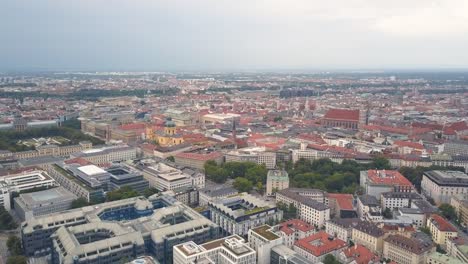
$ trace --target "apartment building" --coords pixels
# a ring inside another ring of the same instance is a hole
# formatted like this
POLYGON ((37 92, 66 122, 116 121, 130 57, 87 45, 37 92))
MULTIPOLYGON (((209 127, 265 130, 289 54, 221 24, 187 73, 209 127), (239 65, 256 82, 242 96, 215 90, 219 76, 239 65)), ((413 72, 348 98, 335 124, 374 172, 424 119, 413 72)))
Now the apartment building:
POLYGON ((412 238, 410 238, 400 235, 391 235, 384 239, 383 252, 383 257, 391 260, 396 262, 400 264, 416 264, 425 263, 426 259, 428 255, 435 251, 435 248, 433 243, 412 238))
POLYGON ((354 226, 358 225, 358 224, 362 221, 356 218, 349 218, 347 219, 332 219, 326 222, 325 226, 325 230, 327 233, 332 235, 346 242, 350 241, 352 237, 352 231, 354 226))
POLYGON ((380 255, 382 252, 383 245, 384 231, 375 225, 371 223, 366 221, 363 221, 354 226, 353 225, 352 235, 352 239, 355 244, 360 244, 366 247, 376 254, 380 255))
POLYGON ((448 238, 449 239, 453 237, 456 237, 458 233, 456 228, 447 220, 441 216, 436 214, 432 214, 427 220, 426 226, 430 231, 434 242, 439 245, 445 248, 447 245, 448 238))

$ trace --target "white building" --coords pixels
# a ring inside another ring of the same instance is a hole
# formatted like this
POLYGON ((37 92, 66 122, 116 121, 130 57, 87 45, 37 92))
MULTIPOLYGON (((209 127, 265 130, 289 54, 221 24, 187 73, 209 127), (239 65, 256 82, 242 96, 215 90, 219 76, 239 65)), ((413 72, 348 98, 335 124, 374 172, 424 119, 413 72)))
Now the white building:
POLYGON ((11 193, 14 192, 20 193, 22 191, 28 190, 36 188, 40 188, 44 187, 46 188, 56 186, 58 185, 53 178, 50 177, 45 171, 39 170, 34 170, 30 171, 26 171, 14 174, 0 176, 0 205, 4 206, 6 210, 11 211, 11 193))
POLYGON ((261 225, 263 226, 256 227, 248 231, 248 240, 249 246, 257 252, 257 264, 270 264, 270 257, 271 249, 275 246, 283 244, 283 239, 272 231, 272 227, 268 225, 261 225))
POLYGON ((69 158, 82 158, 94 164, 99 165, 136 159, 137 152, 136 148, 125 145, 120 145, 118 146, 112 146, 100 148, 86 150, 71 154, 69 158))
POLYGON ((382 210, 388 209, 392 210, 400 208, 407 208, 411 207, 412 201, 417 200, 421 200, 422 198, 419 194, 411 192, 387 192, 381 194, 381 206, 382 210))
POLYGON ((247 147, 249 148, 244 148, 230 151, 225 154, 225 158, 226 162, 253 162, 259 164, 264 164, 267 169, 274 169, 276 166, 276 153, 272 152, 268 152, 265 147, 247 147))
POLYGON ((369 170, 365 171, 360 171, 360 184, 363 188, 366 194, 371 195, 379 199, 380 199, 382 193, 387 192, 414 192, 415 189, 411 182, 402 175, 402 174, 395 170, 369 170))
POLYGON ((427 198, 432 198, 437 205, 444 203, 450 204, 451 198, 452 196, 456 196, 460 197, 468 195, 468 175, 462 172, 456 171, 430 171, 424 172, 421 184, 421 191, 427 198))
POLYGON ((222 264, 256 264, 256 252, 245 243, 244 239, 236 235, 232 236, 226 237, 199 245, 192 241, 180 244, 173 247, 173 263, 176 264, 222 264))
POLYGON ((381 211, 380 204, 377 199, 373 196, 369 195, 362 195, 358 197, 357 202, 358 215, 361 220, 365 220, 373 222, 380 222, 384 219, 383 218, 381 211))
POLYGON ((205 183, 205 178, 204 174, 200 173, 196 173, 192 176, 178 169, 165 164, 160 162, 156 165, 142 168, 144 177, 150 184, 150 186, 155 188, 161 191, 172 190, 182 188, 187 188, 192 187, 203 188, 205 183))

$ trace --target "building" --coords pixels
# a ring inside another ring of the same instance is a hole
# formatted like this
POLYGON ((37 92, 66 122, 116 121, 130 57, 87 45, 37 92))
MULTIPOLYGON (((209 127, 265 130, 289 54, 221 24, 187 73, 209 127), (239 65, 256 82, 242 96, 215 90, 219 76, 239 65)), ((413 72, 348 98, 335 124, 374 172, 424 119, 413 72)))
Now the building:
POLYGON ((419 194, 412 192, 384 192, 386 193, 382 193, 380 198, 381 202, 381 206, 382 210, 386 210, 387 208, 392 211, 399 208, 407 208, 411 207, 413 201, 416 200, 421 200, 422 198, 419 194))
POLYGON ((358 215, 361 220, 365 220, 373 222, 379 222, 383 220, 383 217, 381 213, 380 203, 378 201, 376 197, 369 195, 360 195, 362 196, 358 196, 357 203, 358 215))
POLYGON ((272 248, 278 245, 283 245, 283 239, 272 231, 272 227, 268 225, 263 225, 250 229, 248 233, 248 240, 249 246, 257 252, 257 264, 269 264, 271 259, 270 255, 272 248))
POLYGON ((214 151, 215 152, 205 153, 196 153, 186 152, 178 153, 174 156, 175 162, 178 165, 185 167, 194 168, 200 170, 204 170, 204 166, 207 161, 213 161, 217 163, 215 164, 221 165, 219 164, 223 163, 224 157, 222 153, 214 151))
POLYGON ((192 241, 180 244, 173 247, 173 256, 174 254, 173 263, 176 264, 213 264, 217 263, 236 264, 256 264, 256 253, 254 249, 250 248, 243 238, 233 234, 232 236, 226 237, 199 245, 192 241))
POLYGON ((419 240, 414 238, 410 238, 400 235, 391 235, 384 239, 383 253, 383 257, 391 260, 396 262, 400 264, 415 264, 424 263, 428 255, 432 253, 435 249, 433 243, 426 241, 419 240))
POLYGON ((178 126, 186 126, 191 125, 195 123, 194 116, 188 111, 181 110, 175 109, 169 109, 163 114, 166 116, 171 118, 174 123, 178 126))
POLYGON ((88 165, 82 166, 76 163, 68 164, 61 162, 62 163, 50 164, 45 165, 46 170, 55 181, 72 193, 79 197, 85 198, 88 202, 93 201, 102 201, 104 197, 105 183, 108 182, 109 174, 99 167, 92 165, 88 165))
POLYGON ((229 113, 218 114, 216 113, 212 113, 202 116, 201 119, 202 123, 206 125, 210 124, 221 123, 223 124, 232 123, 233 120, 237 120, 241 117, 240 116, 239 114, 229 113))
POLYGON ((420 209, 416 208, 398 208, 397 211, 397 217, 403 217, 411 220, 412 224, 417 228, 424 227, 426 222, 426 214, 423 213, 420 209))
POLYGON ((383 230, 379 228, 375 225, 371 223, 366 221, 363 221, 354 226, 353 225, 352 235, 352 239, 355 244, 360 244, 371 250, 374 253, 380 255, 382 251, 384 234, 383 230))
POLYGON ((447 244, 448 239, 452 238, 457 236, 457 229, 447 220, 441 216, 436 214, 432 214, 427 220, 426 226, 430 230, 432 237, 433 241, 437 244, 445 248, 447 244))
POLYGON ((281 223, 274 227, 275 233, 279 235, 279 236, 283 238, 283 244, 289 247, 289 248, 293 248, 295 242, 300 239, 310 236, 316 232, 316 228, 312 225, 305 222, 299 219, 291 219, 281 223))
POLYGON ((246 193, 241 193, 235 196, 219 199, 208 202, 208 207, 210 211, 212 221, 221 227, 223 234, 228 234, 247 235, 249 230, 260 225, 272 222, 281 221, 283 214, 284 213, 275 206, 270 204, 263 200, 246 193))
POLYGON ((72 202, 77 199, 77 196, 68 191, 62 187, 58 187, 41 191, 29 193, 24 193, 20 195, 14 199, 14 203, 15 211, 19 217, 23 220, 28 220, 32 218, 53 213, 58 212, 64 211, 70 209, 72 202))
POLYGON ((360 119, 360 110, 342 109, 329 109, 321 120, 321 125, 329 127, 340 127, 348 129, 352 129, 357 130, 359 125, 360 119))
POLYGON ((276 166, 276 153, 272 152, 268 152, 265 147, 247 147, 249 148, 244 148, 230 151, 225 154, 225 162, 253 162, 259 164, 264 164, 267 169, 274 169, 276 166))
POLYGON ((378 256, 370 251, 370 250, 363 246, 358 244, 355 244, 355 245, 346 249, 342 252, 341 253, 338 259, 341 263, 364 264, 377 264, 381 263, 380 260, 379 256, 378 256))
POLYGON ((178 201, 189 206, 194 207, 198 206, 199 204, 199 194, 198 190, 194 187, 189 187, 187 188, 183 187, 185 188, 180 188, 162 192, 171 196, 172 196, 178 201))
POLYGON ((266 191, 266 195, 270 196, 275 194, 277 191, 289 188, 289 180, 288 173, 284 170, 269 170, 267 176, 266 191))
POLYGON ((345 219, 332 219, 326 222, 325 227, 325 231, 329 234, 334 236, 341 240, 348 242, 352 237, 352 231, 354 226, 361 222, 359 219, 355 218, 347 218, 345 219))
POLYGON ((465 198, 452 197, 451 202, 451 204, 454 208, 459 218, 460 224, 466 226, 468 225, 468 200, 465 198))
POLYGON ((343 250, 347 247, 347 243, 341 240, 330 235, 323 231, 321 231, 310 236, 299 240, 295 243, 294 247, 294 251, 295 251, 312 263, 317 263, 323 261, 326 255, 330 254, 338 257, 343 250))
POLYGON ((156 141, 158 145, 165 147, 166 146, 170 146, 179 145, 184 143, 184 139, 182 135, 178 133, 177 132, 176 125, 169 116, 165 121, 164 126, 164 130, 162 131, 157 131, 155 132, 151 126, 147 127, 146 130, 146 139, 156 141))
POLYGON ((281 190, 277 193, 276 198, 277 203, 283 203, 287 205, 293 205, 297 210, 297 214, 298 218, 310 224, 314 225, 319 228, 324 226, 325 222, 330 219, 330 209, 324 202, 325 196, 323 192, 319 190, 309 189, 303 189, 289 188, 281 190), (307 195, 301 195, 305 193, 307 195))
POLYGON ((205 175, 202 173, 196 173, 192 175, 188 174, 183 171, 176 168, 168 165, 164 163, 160 162, 153 166, 142 166, 137 168, 142 170, 145 178, 149 182, 150 186, 157 189, 161 191, 172 190, 182 188, 187 188, 191 187, 204 188, 205 184, 205 175))
POLYGON ((117 165, 105 170, 110 174, 108 185, 108 190, 111 191, 119 189, 123 187, 127 186, 131 188, 141 194, 143 194, 145 190, 149 188, 149 183, 145 178, 144 180, 143 174, 127 166, 121 165, 117 165))
POLYGON ((52 145, 45 145, 39 146, 34 150, 15 152, 14 157, 18 159, 27 159, 45 157, 49 156, 60 157, 67 157, 73 153, 88 150, 92 148, 92 143, 88 141, 82 141, 75 145, 60 146, 51 144, 52 145))
POLYGON ((326 197, 328 201, 328 206, 330 207, 330 211, 331 217, 338 218, 356 218, 357 216, 357 212, 354 207, 354 198, 352 194, 332 193, 328 193, 326 197))
POLYGON ((450 203, 451 197, 456 196, 461 196, 468 195, 468 175, 462 172, 456 171, 430 171, 424 172, 421 184, 421 192, 427 197, 433 199, 436 204, 439 205, 443 203, 450 203))
POLYGON ((426 263, 429 264, 463 264, 466 263, 460 260, 452 256, 450 256, 436 252, 433 252, 427 256, 426 263))
POLYGON ((120 145, 116 146, 112 146, 100 148, 86 150, 74 153, 70 155, 70 158, 82 158, 94 164, 99 165, 103 165, 115 162, 118 162, 136 159, 136 148, 124 145, 120 145))
POLYGON ((463 238, 459 237, 454 237, 447 240, 447 250, 446 250, 448 255, 460 260, 464 263, 468 263, 468 246, 463 238))
POLYGON ((290 248, 284 245, 280 245, 272 248, 270 256, 271 256, 270 261, 271 264, 308 264, 311 262, 290 248))
POLYGON ((41 189, 45 188, 49 188, 57 186, 56 182, 47 172, 40 170, 32 169, 34 170, 28 170, 17 173, 6 175, 0 176, 0 206, 4 206, 7 211, 11 211, 12 197, 12 193, 18 193, 39 188, 41 189))
POLYGON ((224 198, 238 194, 237 190, 231 187, 222 187, 222 186, 215 189, 209 188, 204 188, 200 190, 199 191, 199 205, 202 206, 207 206, 208 202, 212 201, 216 199, 220 199, 224 198))
POLYGON ((51 253, 54 259, 67 261, 62 263, 74 263, 69 261, 70 256, 80 263, 115 263, 109 259, 126 254, 132 257, 140 256, 144 251, 154 256, 161 264, 172 263, 172 246, 189 241, 201 243, 218 238, 219 226, 213 223, 189 207, 166 195, 154 195, 149 198, 137 197, 95 205, 53 214, 28 220, 21 225, 22 242, 27 256, 39 256, 51 253), (84 236, 86 243, 75 244, 84 236), (140 242, 144 242, 144 250, 140 251, 140 242), (132 248, 137 251, 127 251, 132 248), (76 240, 71 238, 75 235, 76 240), (64 244, 73 243, 69 246, 64 244))
POLYGON ((360 176, 360 185, 363 187, 366 194, 374 196, 380 199, 382 193, 387 192, 413 192, 415 191, 414 187, 411 182, 402 175, 396 170, 370 170, 366 171, 361 171, 360 176))

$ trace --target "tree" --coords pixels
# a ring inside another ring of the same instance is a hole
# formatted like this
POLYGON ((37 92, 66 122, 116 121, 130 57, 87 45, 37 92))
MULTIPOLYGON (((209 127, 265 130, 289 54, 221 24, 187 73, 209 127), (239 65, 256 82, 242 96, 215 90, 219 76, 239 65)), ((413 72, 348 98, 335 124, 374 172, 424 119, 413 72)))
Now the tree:
POLYGON ((170 156, 166 159, 172 162, 175 162, 175 160, 174 156, 170 156))
POLYGON ((257 191, 261 194, 265 193, 264 192, 264 187, 262 183, 261 182, 257 182, 256 187, 257 191))
POLYGON ((326 264, 340 264, 340 262, 331 254, 327 254, 324 259, 323 263, 326 264))
POLYGON ((439 205, 439 209, 442 215, 446 218, 451 221, 457 221, 457 217, 458 218, 454 207, 449 204, 444 204, 446 203, 439 205))
POLYGON ((21 255, 23 254, 23 250, 20 238, 14 235, 10 235, 8 238, 7 243, 7 247, 9 251, 12 255, 21 255))
POLYGON ((107 192, 106 196, 106 200, 108 201, 112 201, 125 199, 138 196, 140 195, 139 193, 129 186, 125 186, 113 191, 107 192))
POLYGON ((145 197, 149 197, 159 192, 156 188, 150 187, 152 188, 148 188, 144 190, 143 194, 145 197))
POLYGON ((391 210, 387 207, 383 212, 382 214, 384 218, 388 219, 392 219, 393 216, 391 210))
POLYGON ((27 258, 25 256, 19 255, 16 255, 8 257, 6 264, 27 264, 27 258))
POLYGON ((252 188, 253 185, 252 182, 247 179, 242 177, 237 177, 239 178, 236 178, 233 184, 233 187, 237 189, 240 192, 249 192, 252 188))
POLYGON ((373 158, 372 167, 376 169, 382 170, 383 169, 391 169, 390 163, 389 160, 383 157, 379 156, 373 158))
POLYGON ((90 205, 89 204, 85 198, 81 197, 79 197, 79 198, 73 201, 72 200, 71 207, 72 209, 79 208, 86 206, 90 205))
POLYGON ((424 233, 431 237, 432 235, 430 229, 427 227, 420 227, 419 230, 424 233))
POLYGON ((11 230, 17 228, 17 225, 8 211, 2 206, 0 206, 0 230, 11 230))
POLYGON ((278 117, 275 117, 273 121, 275 122, 279 122, 282 121, 283 118, 280 116, 276 116, 278 117))

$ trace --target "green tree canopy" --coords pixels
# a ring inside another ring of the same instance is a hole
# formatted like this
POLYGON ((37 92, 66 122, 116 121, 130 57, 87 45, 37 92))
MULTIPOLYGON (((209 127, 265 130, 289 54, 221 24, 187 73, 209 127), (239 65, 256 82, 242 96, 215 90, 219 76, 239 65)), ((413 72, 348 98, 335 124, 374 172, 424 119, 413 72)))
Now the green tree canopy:
POLYGON ((8 238, 7 243, 7 247, 11 255, 21 255, 23 254, 23 250, 20 238, 14 235, 10 235, 8 238))
POLYGON ((25 256, 19 255, 14 255, 9 257, 8 258, 6 264, 27 264, 27 258, 25 256))
POLYGON ((86 206, 90 205, 89 204, 85 198, 81 197, 79 197, 79 198, 73 201, 72 200, 71 207, 72 209, 79 208, 86 206))
POLYGON ((17 225, 8 211, 2 206, 0 206, 0 230, 11 230, 17 228, 17 225))
POLYGON ((129 186, 125 186, 121 188, 116 190, 107 192, 106 196, 106 200, 109 201, 113 201, 125 199, 138 196, 140 195, 139 193, 129 186))
POLYGON ((233 184, 233 187, 237 189, 240 192, 248 192, 252 189, 253 185, 251 181, 247 179, 242 177, 237 177, 239 178, 236 178, 233 184))
POLYGON ((446 218, 451 221, 456 221, 457 219, 458 218, 454 207, 449 204, 444 204, 446 203, 439 205, 439 209, 442 215, 446 218))

